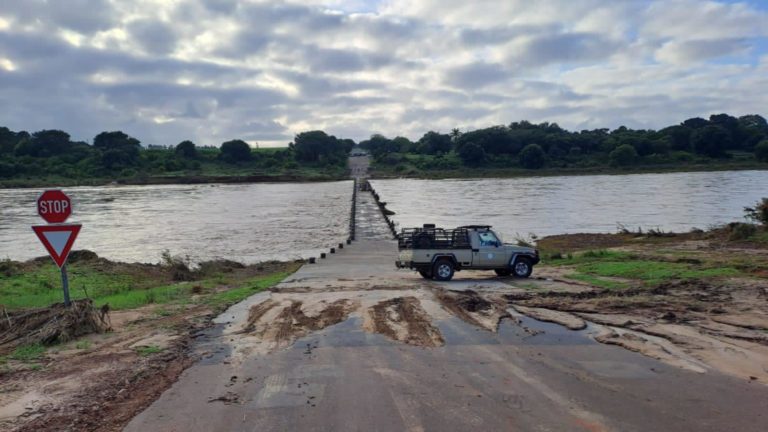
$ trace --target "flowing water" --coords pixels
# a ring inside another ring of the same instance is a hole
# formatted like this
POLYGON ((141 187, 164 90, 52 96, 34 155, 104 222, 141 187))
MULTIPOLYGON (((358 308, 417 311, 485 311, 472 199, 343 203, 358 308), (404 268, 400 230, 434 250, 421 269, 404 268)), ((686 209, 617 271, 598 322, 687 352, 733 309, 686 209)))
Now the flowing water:
MULTIPOLYGON (((175 255, 188 256, 193 263, 218 257, 249 263, 273 259, 287 259, 314 256, 346 239, 352 184, 347 182, 215 185, 180 185, 65 188, 73 200, 74 212, 69 222, 80 222, 84 225, 74 249, 89 249, 106 258, 127 261, 158 262, 164 249, 175 255)), ((619 223, 633 230, 653 228, 679 232, 743 219, 743 208, 768 195, 768 171, 736 171, 732 172, 714 172, 457 180, 376 180, 372 183, 390 209, 398 213, 393 218, 402 226, 419 226, 424 223, 452 226, 475 223, 494 225, 509 241, 518 234, 534 233, 539 236, 574 232, 615 232, 619 223)), ((30 225, 45 223, 36 215, 35 201, 41 189, 0 189, 0 257, 20 260, 45 255, 45 251, 31 230, 30 225)))
POLYGON ((424 223, 434 223, 439 226, 452 227, 469 224, 491 224, 509 241, 518 234, 524 237, 531 233, 541 236, 565 233, 616 232, 619 223, 632 230, 654 228, 679 232, 735 221, 743 221, 743 207, 755 204, 761 197, 768 197, 768 171, 729 171, 721 172, 570 176, 497 179, 447 180, 418 180, 414 179, 376 180, 371 182, 389 209, 397 212, 393 219, 402 227, 420 226, 424 223))
MULTIPOLYGON (((78 187, 64 188, 73 201, 73 214, 67 222, 83 223, 83 228, 73 249, 89 249, 106 258, 132 262, 158 262, 164 249, 173 255, 188 256, 191 262, 223 258, 249 263, 275 259, 288 259, 315 256, 347 238, 352 182, 346 181, 325 183, 229 184, 98 187, 78 187)), ((46 223, 36 215, 36 200, 42 189, 0 189, 0 258, 20 260, 46 255, 45 251, 29 226, 46 223)))

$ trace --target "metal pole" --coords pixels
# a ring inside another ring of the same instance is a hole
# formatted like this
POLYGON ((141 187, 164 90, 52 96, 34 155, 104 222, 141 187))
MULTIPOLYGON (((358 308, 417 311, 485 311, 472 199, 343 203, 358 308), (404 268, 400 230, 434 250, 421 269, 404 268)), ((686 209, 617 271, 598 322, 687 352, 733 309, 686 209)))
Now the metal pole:
POLYGON ((64 296, 64 303, 66 307, 69 307, 71 303, 70 304, 70 299, 68 285, 68 279, 66 267, 65 263, 61 268, 61 272, 63 288, 64 296))

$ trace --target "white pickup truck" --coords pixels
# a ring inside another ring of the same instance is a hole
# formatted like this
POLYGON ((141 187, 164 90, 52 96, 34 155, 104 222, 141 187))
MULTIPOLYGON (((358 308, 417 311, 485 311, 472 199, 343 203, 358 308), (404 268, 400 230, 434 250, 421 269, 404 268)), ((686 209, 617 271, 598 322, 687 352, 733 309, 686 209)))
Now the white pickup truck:
POLYGON ((451 280, 455 271, 466 270, 494 270, 499 277, 512 275, 524 278, 529 277, 535 264, 540 261, 538 250, 533 248, 508 244, 504 244, 490 226, 472 225, 449 229, 437 228, 431 224, 426 224, 421 228, 405 228, 398 235, 399 256, 396 262, 396 267, 413 269, 419 272, 422 277, 442 281, 451 280))

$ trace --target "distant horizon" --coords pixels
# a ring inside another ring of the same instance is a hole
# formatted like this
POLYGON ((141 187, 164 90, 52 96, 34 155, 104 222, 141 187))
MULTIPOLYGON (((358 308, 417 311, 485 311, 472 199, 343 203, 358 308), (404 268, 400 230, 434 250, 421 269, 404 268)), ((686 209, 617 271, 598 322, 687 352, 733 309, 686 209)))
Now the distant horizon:
POLYGON ((186 138, 202 146, 215 146, 234 138, 264 147, 284 147, 301 131, 320 130, 359 142, 373 134, 414 139, 428 131, 473 130, 524 118, 532 123, 555 122, 568 131, 602 128, 660 129, 688 118, 723 113, 737 116, 760 113, 768 94, 768 7, 759 0, 652 0, 640 2, 540 0, 481 0, 469 3, 456 0, 282 0, 194 0, 178 3, 159 0, 112 2, 105 0, 74 0, 66 2, 11 2, 0 11, 0 101, 5 108, 0 115, 0 125, 16 130, 60 129, 69 132, 74 140, 89 141, 101 131, 121 130, 149 145, 174 145, 186 138))
MULTIPOLYGON (((187 138, 183 138, 174 143, 170 144, 146 143, 141 141, 141 146, 145 148, 152 146, 172 148, 182 142, 187 140, 191 141, 198 147, 220 147, 223 142, 242 139, 233 137, 216 144, 208 144, 196 142, 187 138)), ((250 142, 243 140, 253 148, 288 148, 293 140, 283 143, 274 143, 269 145, 258 142, 250 142)), ((736 116, 730 113, 716 112, 709 115, 690 117, 652 130, 657 131, 667 127, 678 125, 691 118, 697 118, 709 119, 710 115, 723 114, 727 114, 737 118, 742 115, 736 116)), ((515 120, 502 124, 495 124, 468 129, 459 129, 462 133, 470 131, 498 126, 509 126, 511 123, 529 121, 525 119, 515 120)), ((540 122, 528 122, 534 124, 541 124, 543 123, 556 124, 563 129, 570 132, 579 132, 584 129, 578 130, 567 129, 555 121, 545 121, 540 122)), ((81 139, 71 136, 71 141, 82 141, 92 146, 93 137, 86 139, 81 139)), ((588 130, 603 129, 607 129, 613 131, 623 127, 634 129, 625 125, 621 125, 611 128, 599 127, 588 130)), ((404 136, 414 143, 430 130, 426 130, 416 138, 404 136)), ((359 140, 354 140, 356 146, 377 133, 373 133, 366 138, 359 140)), ((9 128, 12 131, 17 133, 23 131, 31 134, 38 131, 16 130, 9 128)), ((340 139, 348 139, 348 137, 338 136, 329 131, 325 130, 329 135, 333 135, 340 139)), ((44 128, 43 130, 60 130, 69 134, 68 130, 55 128, 44 128)), ((403 135, 391 136, 381 134, 390 140, 403 135)), ((448 134, 452 131, 433 130, 442 134, 448 134)), ((119 130, 135 138, 137 137, 126 130, 119 130)), ((758 115, 765 118, 762 114, 756 113, 742 114, 745 115, 758 115)), ((297 133, 323 129, 314 129, 310 128, 297 133)), ((8 126, 0 124, 0 127, 8 127, 8 126)), ((645 131, 651 128, 644 128, 645 131)), ((106 130, 101 132, 111 132, 106 130)))

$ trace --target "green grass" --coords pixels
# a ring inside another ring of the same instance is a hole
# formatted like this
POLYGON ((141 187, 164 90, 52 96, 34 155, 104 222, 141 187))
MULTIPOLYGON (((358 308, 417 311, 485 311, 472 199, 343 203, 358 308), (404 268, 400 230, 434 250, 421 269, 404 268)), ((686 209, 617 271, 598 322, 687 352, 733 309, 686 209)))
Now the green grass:
POLYGON ((293 272, 280 272, 266 276, 254 278, 250 280, 243 286, 207 296, 204 301, 208 304, 214 306, 222 306, 238 302, 252 295, 277 284, 293 272))
MULTIPOLYGON (((197 281, 171 283, 170 273, 166 274, 156 268, 129 265, 113 267, 90 263, 77 263, 69 266, 71 299, 90 297, 98 308, 108 303, 112 310, 132 309, 151 304, 206 302, 213 304, 224 304, 242 299, 253 293, 273 285, 289 275, 293 271, 288 271, 252 277, 246 272, 219 272, 208 274, 197 281), (233 287, 229 290, 212 294, 220 286, 233 287), (192 300, 193 294, 200 294, 199 299, 192 300)), ((24 264, 18 272, 0 273, 0 304, 9 310, 42 307, 61 302, 63 298, 59 270, 51 263, 39 264, 24 264)), ((162 315, 164 309, 158 307, 158 314, 162 315)))
POLYGON ((575 265, 586 263, 599 262, 608 260, 615 261, 621 261, 634 259, 632 255, 626 252, 605 250, 589 250, 582 253, 566 255, 558 259, 558 258, 546 260, 546 264, 552 266, 575 265))
POLYGON ((29 362, 38 360, 45 354, 46 348, 41 344, 31 344, 18 347, 7 357, 10 359, 25 362, 29 362))
POLYGON ((609 289, 625 289, 629 287, 629 284, 624 282, 609 280, 598 277, 591 274, 581 273, 574 273, 567 275, 568 278, 585 282, 598 287, 609 289))
POLYGON ((82 341, 78 341, 75 345, 75 348, 81 350, 85 350, 90 348, 91 344, 91 342, 87 340, 80 340, 82 341))
POLYGON ((584 263, 576 266, 576 272, 589 275, 609 277, 618 277, 643 281, 649 284, 656 284, 671 279, 691 279, 733 276, 741 274, 740 270, 730 267, 703 268, 683 263, 675 263, 644 260, 635 260, 633 261, 607 261, 584 263))
POLYGON ((163 349, 157 346, 153 345, 148 345, 150 346, 144 346, 136 347, 135 350, 140 356, 144 357, 164 351, 163 350, 163 349))

